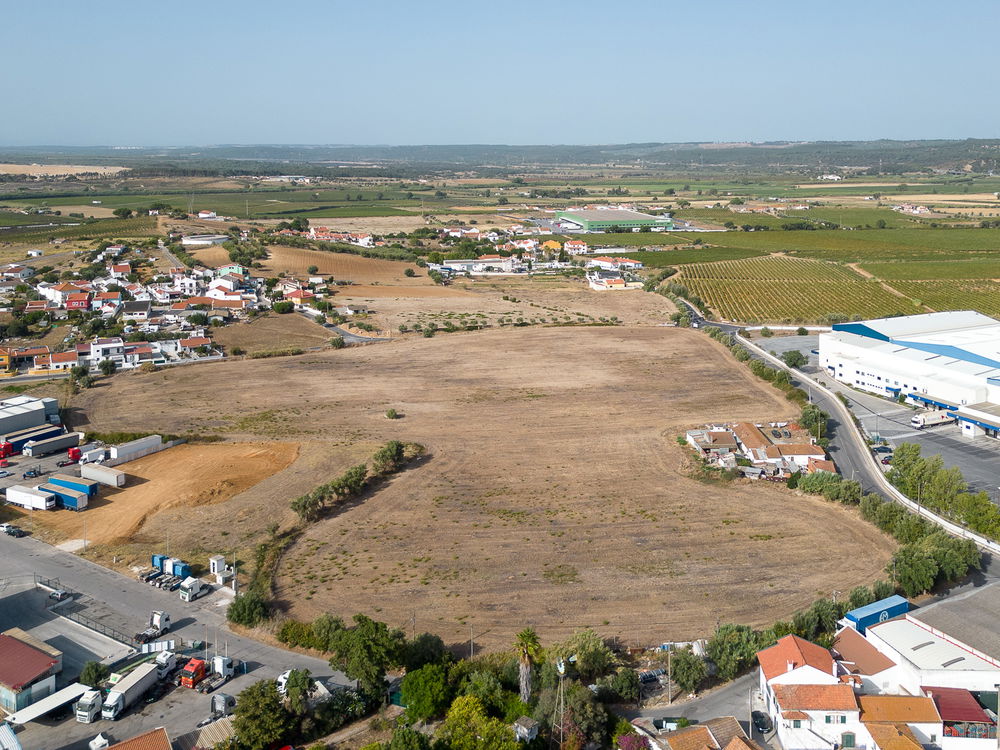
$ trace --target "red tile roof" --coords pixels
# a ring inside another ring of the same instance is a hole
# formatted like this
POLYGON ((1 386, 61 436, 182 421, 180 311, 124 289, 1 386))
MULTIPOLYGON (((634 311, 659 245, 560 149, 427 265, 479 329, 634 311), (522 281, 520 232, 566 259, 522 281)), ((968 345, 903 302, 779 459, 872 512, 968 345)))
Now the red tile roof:
POLYGON ((206 337, 189 337, 191 338, 181 339, 179 343, 183 347, 188 347, 195 348, 201 346, 208 346, 211 344, 211 340, 206 337))
POLYGON ((849 686, 844 684, 822 685, 795 685, 777 684, 772 686, 776 700, 782 711, 790 710, 821 711, 825 710, 838 711, 858 711, 858 706, 853 689, 849 686))
POLYGON ((107 750, 172 750, 171 742, 165 729, 160 727, 115 744, 110 746, 107 750))
POLYGON ((78 362, 78 356, 76 351, 71 351, 69 352, 59 352, 51 355, 51 360, 53 363, 72 362, 78 362))
POLYGON ((0 634, 0 683, 14 691, 19 691, 39 678, 45 676, 58 662, 47 654, 8 635, 0 634))
POLYGON ((852 628, 844 628, 835 638, 833 648, 848 671, 853 674, 873 675, 895 666, 894 662, 875 648, 869 641, 852 628))
POLYGON ((794 635, 789 635, 782 638, 774 645, 757 653, 761 669, 768 681, 796 668, 808 665, 832 677, 834 676, 834 665, 832 656, 827 649, 794 635))
POLYGON ((734 426, 733 431, 742 444, 750 449, 757 448, 764 448, 770 445, 770 442, 756 426, 750 423, 739 423, 734 426))
POLYGON ((933 700, 942 720, 947 721, 988 723, 992 723, 990 719, 971 692, 965 689, 946 687, 929 687, 925 686, 921 688, 925 694, 933 700))
POLYGON ((923 697, 896 695, 864 695, 859 698, 861 709, 861 718, 862 722, 901 723, 936 723, 941 720, 933 700, 929 698, 923 697))

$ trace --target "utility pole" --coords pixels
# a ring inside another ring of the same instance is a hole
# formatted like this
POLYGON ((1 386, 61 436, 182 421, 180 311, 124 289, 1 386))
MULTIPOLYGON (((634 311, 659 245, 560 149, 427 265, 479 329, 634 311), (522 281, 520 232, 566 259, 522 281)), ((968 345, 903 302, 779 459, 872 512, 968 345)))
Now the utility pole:
POLYGON ((668 682, 667 686, 668 692, 668 704, 672 704, 672 659, 673 643, 671 643, 668 652, 668 682))
POLYGON ((470 654, 469 658, 472 659, 474 655, 474 644, 473 625, 470 624, 470 654))

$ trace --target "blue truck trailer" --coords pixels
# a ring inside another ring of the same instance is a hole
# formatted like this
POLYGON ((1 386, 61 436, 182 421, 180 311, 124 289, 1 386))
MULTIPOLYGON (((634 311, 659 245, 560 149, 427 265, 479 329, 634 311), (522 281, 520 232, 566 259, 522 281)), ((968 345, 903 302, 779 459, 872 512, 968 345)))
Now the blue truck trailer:
POLYGON ((49 493, 55 496, 56 502, 56 507, 76 511, 80 511, 86 509, 88 504, 88 494, 79 491, 50 483, 37 486, 38 491, 49 493))
POLYGON ((64 487, 85 493, 91 498, 95 497, 98 493, 100 483, 96 481, 68 475, 67 474, 57 473, 48 478, 48 483, 64 487))
POLYGON ((46 425, 5 435, 3 440, 0 444, 0 451, 5 457, 21 452, 27 442, 44 440, 62 435, 64 429, 58 425, 46 425))

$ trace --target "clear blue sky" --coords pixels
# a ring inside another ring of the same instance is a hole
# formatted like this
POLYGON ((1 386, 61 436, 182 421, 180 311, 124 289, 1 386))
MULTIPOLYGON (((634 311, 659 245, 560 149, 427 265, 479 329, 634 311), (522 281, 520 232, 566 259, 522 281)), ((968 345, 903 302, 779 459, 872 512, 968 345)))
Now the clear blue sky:
POLYGON ((57 0, 6 6, 0 44, 0 145, 190 145, 228 143, 408 144, 501 143, 509 144, 1000 137, 999 56, 1000 3, 993 0, 946 3, 922 1, 754 2, 748 0, 650 1, 314 0, 183 0, 167 3, 57 0))

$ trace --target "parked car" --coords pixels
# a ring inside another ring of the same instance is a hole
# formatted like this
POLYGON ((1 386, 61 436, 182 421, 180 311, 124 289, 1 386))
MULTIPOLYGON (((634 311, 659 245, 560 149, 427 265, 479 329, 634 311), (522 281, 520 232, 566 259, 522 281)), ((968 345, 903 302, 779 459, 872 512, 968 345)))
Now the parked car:
POLYGON ((781 434, 779 430, 774 429, 770 431, 772 432, 771 433, 774 438, 781 438, 781 434))
POLYGON ((891 454, 893 450, 891 447, 884 445, 879 445, 872 448, 873 452, 877 454, 885 453, 887 454, 891 454))
POLYGON ((28 534, 24 530, 17 526, 8 525, 2 530, 8 535, 16 538, 20 538, 25 536, 28 534))
POLYGON ((761 734, 765 734, 771 731, 771 722, 768 716, 761 711, 752 711, 751 717, 754 728, 761 734))
POLYGON ((57 467, 64 467, 72 465, 77 463, 77 461, 69 460, 62 460, 56 463, 57 467))
POLYGON ((61 601, 70 597, 69 593, 63 590, 55 590, 49 593, 48 598, 57 601, 61 601))
POLYGON ((5 471, 0 471, 0 478, 4 478, 9 477, 13 475, 12 472, 4 470, 5 471))
POLYGON ((782 437, 786 439, 791 438, 791 434, 790 431, 786 430, 782 430, 781 433, 782 437))
POLYGON ((892 461, 892 457, 891 455, 887 455, 881 459, 881 463, 884 465, 890 465, 892 461))

